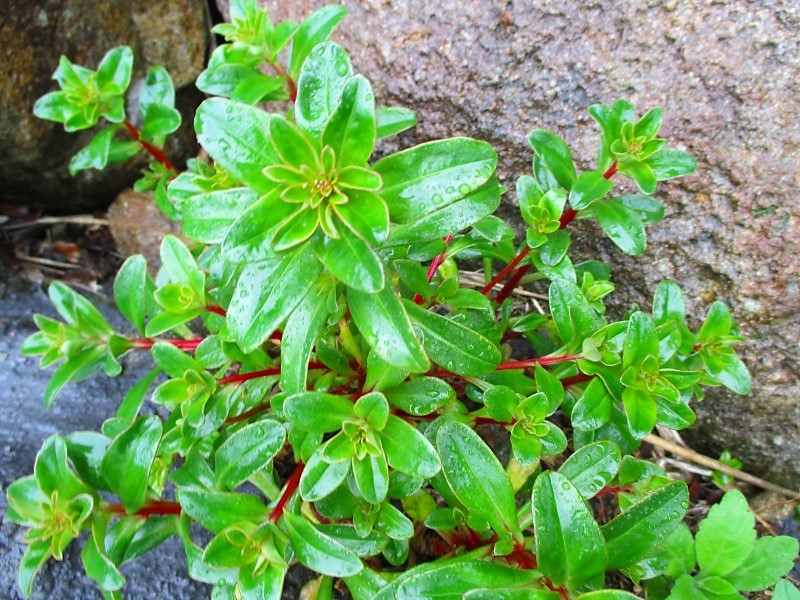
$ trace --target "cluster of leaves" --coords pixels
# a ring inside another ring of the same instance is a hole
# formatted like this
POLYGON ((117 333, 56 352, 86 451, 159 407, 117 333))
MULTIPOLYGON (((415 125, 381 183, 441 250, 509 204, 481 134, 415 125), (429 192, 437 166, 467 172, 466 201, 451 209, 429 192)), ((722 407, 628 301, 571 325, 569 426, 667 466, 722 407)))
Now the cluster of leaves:
MULTIPOLYGON (((725 305, 715 302, 697 333, 687 327, 682 293, 674 282, 659 285, 650 313, 635 308, 616 323, 606 319, 603 298, 613 290, 608 267, 598 261, 571 262, 567 226, 573 219, 595 219, 622 250, 634 255, 645 251, 644 226, 661 218, 664 207, 650 196, 657 181, 692 173, 695 161, 657 138, 662 112, 654 108, 638 121, 625 101, 590 109, 603 130, 596 169, 579 174, 565 141, 541 129, 530 134, 534 168, 516 182, 527 241, 516 249, 511 228, 493 215, 503 193, 495 172, 497 157, 490 144, 467 138, 433 141, 372 160, 377 141, 415 124, 410 110, 377 108, 369 81, 353 72, 346 52, 326 39, 345 13, 341 7, 322 8, 301 24, 273 24, 253 0, 241 0, 231 3, 232 24, 216 28, 230 43, 218 48, 197 85, 216 96, 202 103, 195 118, 196 133, 210 161, 192 160, 182 174, 163 169, 164 211, 181 222, 185 241, 169 235, 161 246, 161 269, 153 280, 142 255, 128 258, 114 281, 114 300, 141 338, 114 331, 91 304, 60 283, 51 285, 51 297, 64 322, 36 316, 40 330, 23 344, 24 354, 43 355, 43 367, 61 360, 45 399, 49 406, 62 386, 102 369, 115 376, 125 353, 148 350, 157 366, 128 393, 101 431, 51 436, 40 451, 34 473, 8 487, 9 518, 30 528, 19 584, 29 594, 36 570, 85 530, 83 565, 107 597, 118 597, 125 580, 118 567, 177 535, 183 542, 190 576, 214 586, 214 598, 279 598, 287 570, 297 562, 317 572, 316 598, 330 597, 333 579, 341 578, 355 598, 421 598, 436 597, 625 600, 634 594, 605 588, 609 571, 620 572, 654 598, 715 597, 771 586, 788 571, 798 545, 787 537, 755 541, 749 514, 737 496, 727 496, 693 539, 681 523, 690 503, 687 486, 634 454, 656 424, 680 430, 694 421, 691 403, 706 386, 725 385, 742 394, 750 388, 749 374, 730 346, 740 340, 725 305), (495 284, 513 272, 508 283, 537 282, 548 290, 548 312, 520 314, 495 284), (494 259, 509 264, 480 292, 460 281, 457 259, 483 259, 490 279, 494 259), (510 440, 511 457, 504 464, 476 430, 481 424, 510 440), (613 195, 615 173, 632 178, 641 193, 613 195), (514 359, 509 339, 523 337, 535 358, 514 359), (293 99, 288 113, 269 113, 254 103, 293 99), (190 533, 193 522, 214 535, 202 548, 190 533), (709 559, 709 547, 730 545, 731 557, 709 559), (278 64, 278 53, 291 42, 288 68, 278 64), (780 558, 765 564, 765 551, 780 558)), ((76 125, 124 119, 117 108, 129 75, 108 86, 107 61, 131 73, 125 49, 111 51, 95 76, 73 66, 91 92, 80 105, 71 79, 59 78, 65 91, 36 105, 38 114, 76 125), (78 118, 58 104, 89 107, 78 118)))

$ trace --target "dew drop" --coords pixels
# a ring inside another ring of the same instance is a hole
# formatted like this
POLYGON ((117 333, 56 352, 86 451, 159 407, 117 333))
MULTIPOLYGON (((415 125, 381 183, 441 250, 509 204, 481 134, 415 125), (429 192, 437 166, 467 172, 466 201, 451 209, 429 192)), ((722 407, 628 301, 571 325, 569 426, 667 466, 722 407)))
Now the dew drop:
POLYGON ((467 194, 471 191, 471 187, 466 183, 463 183, 459 185, 459 193, 463 194, 467 194))
POLYGON ((443 201, 443 197, 439 194, 434 194, 432 198, 433 203, 438 205, 442 203, 443 201))

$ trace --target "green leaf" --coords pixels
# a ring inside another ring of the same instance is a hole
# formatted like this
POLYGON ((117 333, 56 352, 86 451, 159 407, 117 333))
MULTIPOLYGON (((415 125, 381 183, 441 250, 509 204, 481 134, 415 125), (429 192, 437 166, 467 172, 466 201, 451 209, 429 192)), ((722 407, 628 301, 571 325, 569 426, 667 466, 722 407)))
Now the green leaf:
POLYGON ((177 379, 183 378, 187 371, 195 371, 200 372, 204 371, 203 365, 198 361, 168 342, 157 342, 151 350, 153 358, 158 366, 165 371, 170 378, 177 379))
POLYGON ((657 185, 657 179, 651 167, 645 162, 630 162, 620 163, 619 172, 629 176, 634 180, 641 191, 646 194, 651 194, 655 192, 657 185))
POLYGON ((339 239, 319 236, 311 243, 315 254, 326 268, 340 281, 349 287, 368 294, 372 294, 381 290, 384 286, 385 281, 383 264, 379 256, 362 238, 347 227, 340 227, 339 232, 341 236, 339 239))
POLYGON ((256 263, 247 266, 241 274, 227 312, 227 320, 228 326, 237 343, 244 352, 251 352, 260 346, 281 324, 303 299, 308 290, 307 283, 315 280, 322 267, 313 254, 301 250, 284 254, 280 262, 270 263, 256 263), (300 289, 306 293, 299 293, 300 289))
POLYGON ((779 536, 775 537, 763 537, 756 540, 750 553, 744 561, 732 572, 725 576, 726 580, 738 590, 747 591, 756 591, 763 590, 773 585, 783 576, 789 573, 794 565, 794 561, 798 554, 798 540, 788 536, 779 536))
POLYGON ((222 240, 222 252, 227 260, 236 263, 249 263, 269 260, 277 261, 281 258, 274 248, 272 242, 276 228, 296 211, 296 206, 290 203, 284 202, 280 197, 280 189, 277 188, 270 193, 260 198, 237 218, 226 232, 222 240))
POLYGON ((363 459, 353 458, 352 463, 353 474, 357 489, 368 503, 372 504, 378 504, 384 501, 388 490, 389 476, 387 462, 384 454, 380 454, 376 457, 368 453, 363 459))
POLYGON ((382 176, 383 184, 379 194, 387 201, 392 219, 398 223, 409 223, 465 197, 485 184, 494 173, 497 162, 497 154, 488 143, 467 138, 452 138, 421 144, 407 150, 393 154, 377 162, 373 168, 382 176))
MULTIPOLYGON (((437 600, 459 600, 472 590, 479 589, 526 588, 530 589, 541 576, 540 571, 517 569, 488 561, 466 557, 441 561, 423 563, 406 571, 380 590, 373 600, 413 600, 433 598, 437 600)), ((531 596, 531 600, 539 600, 539 596, 531 596)))
POLYGON ((408 223, 393 228, 387 242, 392 245, 415 243, 434 240, 455 233, 476 223, 493 213, 499 205, 502 189, 498 184, 496 176, 492 176, 487 183, 468 193, 461 199, 433 210, 408 223))
POLYGON ((327 39, 344 17, 347 11, 345 7, 337 5, 328 5, 316 11, 307 17, 296 31, 293 37, 292 46, 289 61, 289 74, 296 79, 301 73, 301 69, 316 47, 327 39))
POLYGON ((506 473, 495 455, 475 432, 465 424, 457 422, 448 422, 441 426, 437 433, 436 444, 442 463, 443 472, 448 484, 461 502, 468 506, 471 513, 485 521, 503 538, 509 534, 518 537, 519 533, 513 489, 506 473))
POLYGON ((648 392, 632 388, 625 388, 622 394, 622 398, 628 423, 632 434, 638 439, 642 439, 651 432, 657 421, 658 406, 653 396, 648 392))
POLYGON ((272 148, 268 135, 270 116, 262 110, 222 98, 211 98, 203 102, 198 108, 195 119, 195 128, 199 142, 217 164, 235 178, 261 194, 268 192, 276 185, 261 172, 265 166, 279 164, 280 160, 272 148))
POLYGON ((629 318, 627 330, 623 348, 623 369, 633 366, 640 366, 648 356, 658 357, 658 338, 652 318, 644 312, 637 311, 629 318))
POLYGON ((146 116, 151 108, 157 106, 170 108, 174 108, 175 104, 175 92, 173 83, 169 74, 165 68, 161 66, 157 66, 148 68, 145 79, 145 83, 141 91, 139 98, 139 103, 142 111, 146 116))
POLYGON ((301 478, 299 488, 301 496, 308 502, 315 502, 328 496, 345 480, 350 471, 350 464, 347 460, 334 463, 328 463, 321 458, 322 452, 316 451, 305 466, 301 478))
POLYGON ((279 422, 270 420, 265 420, 244 426, 234 433, 220 445, 215 454, 215 471, 217 483, 221 488, 234 488, 246 480, 257 471, 266 466, 283 446, 286 436, 286 430, 279 422))
POLYGON ((268 520, 269 510, 257 497, 247 494, 208 491, 197 489, 180 489, 178 495, 179 501, 184 512, 202 526, 211 531, 217 533, 237 523, 244 521, 258 525, 268 520))
POLYGON ((464 600, 560 600, 561 596, 556 592, 548 590, 533 589, 521 587, 520 588, 474 589, 466 593, 463 597, 464 600))
POLYGON ((386 137, 400 133, 415 126, 417 122, 416 114, 410 109, 399 107, 382 107, 377 109, 377 137, 380 138, 386 137))
POLYGON ((333 112, 327 122, 322 137, 323 144, 331 147, 334 151, 338 168, 349 165, 364 166, 372 153, 376 138, 376 121, 373 91, 367 79, 358 75, 348 80, 343 89, 340 103, 333 112))
POLYGON ((715 338, 724 336, 729 334, 733 325, 729 310, 725 304, 719 301, 715 301, 712 305, 708 312, 705 320, 697 334, 697 341, 701 343, 715 338))
POLYGON ((316 528, 303 517, 288 512, 283 514, 283 522, 295 553, 299 562, 319 573, 333 577, 345 577, 355 575, 363 569, 363 564, 357 556, 333 538, 323 533, 316 528))
POLYGON ((584 499, 589 499, 609 483, 617 474, 621 457, 619 445, 609 441, 599 441, 580 448, 561 465, 558 472, 568 478, 584 499))
POLYGON ((676 149, 665 148, 646 158, 646 163, 650 166, 657 181, 662 181, 678 177, 689 175, 695 172, 697 165, 696 161, 693 155, 676 149))
POLYGON ((568 190, 572 188, 577 176, 573 160, 569 149, 563 139, 551 132, 539 129, 532 132, 529 136, 529 141, 536 154, 541 158, 560 186, 568 190))
POLYGON ((128 511, 133 512, 144 506, 147 495, 150 472, 160 442, 163 429, 160 418, 156 414, 138 419, 127 429, 115 437, 108 447, 102 463, 102 472, 112 491, 117 494, 128 511))
POLYGON ((116 566, 106 554, 105 543, 105 537, 106 522, 93 523, 91 532, 83 547, 81 556, 84 567, 88 576, 97 583, 101 590, 108 593, 119 589, 125 584, 125 579, 116 566))
POLYGON ((384 390, 384 394, 390 404, 409 414, 417 416, 424 416, 430 414, 455 399, 455 392, 451 386, 441 379, 433 377, 419 377, 384 390))
POLYGON ((613 189, 613 183, 604 177, 600 171, 592 171, 583 173, 576 179, 569 192, 569 200, 570 204, 574 210, 582 210, 593 204, 596 201, 602 198, 613 189))
POLYGON ((597 200, 592 206, 599 223, 611 240, 624 252, 631 255, 638 255, 644 252, 646 245, 646 236, 642 220, 638 213, 615 198, 597 200))
POLYGON ((182 224, 182 231, 185 236, 206 244, 221 243, 231 225, 241 216, 244 211, 255 203, 258 196, 256 192, 247 188, 235 188, 231 189, 215 191, 199 194, 193 197, 191 201, 181 204, 182 224))
POLYGON ((40 119, 63 123, 68 120, 75 110, 74 106, 68 99, 63 91, 59 91, 46 94, 37 100, 33 108, 34 115, 40 119))
POLYGON ((701 523, 695 538, 697 561, 702 575, 727 575, 737 569, 750 554, 755 543, 756 533, 754 528, 755 519, 749 508, 745 498, 737 489, 726 492, 720 503, 711 507, 707 516, 701 523))
POLYGON ((598 429, 610 420, 612 400, 601 378, 593 378, 575 404, 572 411, 571 417, 573 425, 576 429, 589 431, 598 429))
POLYGON ((171 282, 190 286, 198 297, 204 298, 205 292, 205 275, 199 268, 196 261, 187 247, 177 236, 168 235, 163 238, 161 245, 160 252, 162 268, 167 274, 171 282))
POLYGON ((142 127, 140 133, 141 137, 148 140, 156 140, 176 131, 180 127, 181 121, 181 115, 177 110, 171 107, 160 104, 153 104, 147 109, 142 127))
POLYGON ((386 425, 379 435, 388 463, 396 470, 416 478, 425 479, 433 477, 442 467, 436 451, 430 443, 417 429, 397 416, 389 415, 386 425))
POLYGON ((51 377, 44 392, 44 404, 47 409, 51 408, 60 390, 70 381, 81 381, 102 368, 108 356, 104 348, 95 348, 83 352, 75 357, 66 361, 58 367, 51 377))
POLYGON ((688 489, 683 481, 675 481, 667 484, 647 496, 601 528, 607 546, 609 559, 607 568, 614 569, 632 566, 647 555, 671 533, 681 522, 689 505, 688 489))
POLYGON ((143 255, 135 255, 128 258, 120 268, 115 279, 113 288, 115 301, 119 310, 139 331, 143 336, 145 328, 144 324, 147 293, 147 270, 146 260, 143 255))
POLYGON ((120 94, 124 94, 130 82, 133 63, 133 51, 128 46, 119 46, 107 52, 98 67, 97 76, 97 81, 98 87, 102 90, 107 84, 112 84, 118 88, 120 94))
POLYGON ((281 351, 281 389, 289 395, 299 393, 307 389, 307 375, 309 358, 317 338, 329 315, 328 299, 334 285, 333 279, 328 278, 317 278, 309 292, 289 317, 283 331, 281 351))
POLYGON ((550 309, 558 332, 564 342, 569 342, 574 339, 579 342, 593 333, 600 326, 601 322, 595 311, 591 307, 581 290, 574 283, 561 279, 557 279, 552 282, 549 289, 549 297, 550 309))
POLYGON ((71 176, 75 176, 81 170, 93 169, 102 170, 107 166, 113 137, 116 131, 116 127, 110 126, 105 128, 93 137, 89 144, 73 156, 69 164, 69 172, 71 176))
POLYGON ((67 446, 64 438, 59 435, 53 435, 46 440, 37 455, 34 467, 34 474, 37 485, 43 494, 49 498, 54 490, 58 490, 61 499, 68 500, 87 491, 85 484, 77 477, 70 467, 68 461, 67 446))
POLYGON ((33 581, 39 570, 52 555, 51 550, 51 540, 39 540, 28 545, 20 561, 18 573, 18 584, 26 598, 32 594, 33 581))
POLYGON ((640 598, 632 593, 620 590, 599 590, 585 593, 577 597, 576 600, 640 600, 640 598))
POLYGON ((427 352, 433 361, 448 370, 461 375, 474 376, 484 375, 494 371, 502 357, 497 345, 468 327, 448 318, 427 310, 408 300, 402 301, 427 352))
POLYGON ((309 391, 296 394, 288 397, 284 402, 283 411, 293 425, 303 430, 320 433, 325 433, 337 431, 341 428, 343 422, 348 419, 352 419, 354 415, 354 404, 345 396, 320 392, 309 391))
MULTIPOLYGON (((304 131, 318 140, 324 128, 340 101, 345 83, 353 75, 349 58, 343 49, 334 43, 325 42, 315 46, 302 66, 297 85, 297 98, 295 104, 295 117, 297 125, 304 131)), ((299 40, 295 36, 295 43, 299 40)))
POLYGON ((800 600, 800 590, 793 584, 787 580, 783 579, 777 583, 773 596, 773 600, 800 600))
POLYGON ((537 547, 538 568, 557 586, 565 585, 572 589, 603 572, 605 568, 607 559, 604 541, 599 528, 577 488, 562 473, 546 472, 537 477, 533 490, 533 516, 537 547))
POLYGON ((110 441, 108 437, 99 433, 88 431, 79 431, 69 434, 66 438, 68 456, 80 478, 96 489, 107 489, 102 473, 102 460, 110 441))
POLYGON ((367 342, 384 361, 399 369, 415 373, 422 373, 429 369, 430 364, 421 344, 415 335, 406 311, 391 286, 385 286, 382 290, 374 294, 366 294, 353 289, 348 289, 347 300, 355 323, 367 342))

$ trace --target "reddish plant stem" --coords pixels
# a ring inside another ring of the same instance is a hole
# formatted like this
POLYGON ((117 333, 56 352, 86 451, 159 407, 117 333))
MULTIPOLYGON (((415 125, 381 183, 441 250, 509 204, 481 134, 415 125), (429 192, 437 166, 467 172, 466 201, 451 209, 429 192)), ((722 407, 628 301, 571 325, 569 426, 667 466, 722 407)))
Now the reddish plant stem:
POLYGON ((266 403, 254 407, 240 414, 233 417, 230 417, 225 420, 225 424, 231 424, 246 420, 256 415, 266 411, 270 409, 270 404, 266 403))
MULTIPOLYGON (((152 501, 130 515, 143 517, 147 518, 153 516, 180 515, 182 511, 181 505, 177 502, 165 501, 160 500, 156 501, 152 501)), ((126 515, 130 516, 122 504, 111 504, 108 508, 109 512, 116 515, 126 515)))
POLYGON ((560 356, 549 356, 518 361, 513 361, 499 364, 495 370, 509 370, 522 369, 534 367, 538 364, 543 366, 578 360, 582 355, 562 355, 560 356))
POLYGON ((297 95, 297 88, 294 80, 279 63, 275 62, 270 62, 270 66, 271 66, 278 76, 284 78, 286 81, 290 98, 292 102, 296 101, 297 95))
MULTIPOLYGON (((276 366, 263 370, 246 373, 240 373, 226 376, 219 379, 217 381, 219 385, 238 383, 242 383, 257 378, 278 375, 281 373, 281 366, 276 366)), ((328 368, 321 362, 317 362, 311 361, 308 366, 309 369, 313 369, 328 368)))
POLYGON ((305 466, 304 462, 298 462, 295 469, 287 481, 283 492, 276 505, 269 515, 269 520, 274 523, 278 522, 282 515, 288 502, 297 489, 305 466))
POLYGON ((528 254, 531 248, 526 244, 525 246, 515 258, 490 281, 481 291, 482 295, 487 295, 493 288, 497 284, 505 278, 528 254))
MULTIPOLYGON (((435 257, 429 266, 427 273, 428 282, 430 283, 435 275, 437 270, 444 260, 448 245, 452 240, 455 234, 451 234, 444 238, 445 248, 440 254, 435 257)), ((420 294, 416 294, 413 299, 414 303, 420 305, 424 302, 424 298, 420 294)))
POLYGON ((625 486, 611 486, 607 487, 604 487, 597 492, 596 491, 596 496, 601 496, 606 495, 617 494, 622 491, 629 491, 631 487, 625 486))
POLYGON ((123 123, 130 136, 136 141, 158 162, 168 169, 177 174, 178 170, 175 166, 163 151, 152 144, 141 138, 140 133, 136 127, 129 121, 125 120, 123 123))
MULTIPOLYGON (((528 264, 518 269, 500 291, 495 299, 498 304, 501 304, 513 291, 517 286, 522 278, 530 269, 532 265, 528 264)), ((498 283, 510 271, 509 267, 514 267, 529 253, 530 247, 526 245, 516 258, 500 273, 501 277, 495 277, 481 292, 487 294, 497 282, 498 283)), ((559 229, 564 229, 571 223, 578 214, 576 210, 570 208, 561 215, 559 229)), ((610 179, 617 171, 618 165, 615 161, 608 170, 602 175, 606 179, 610 179)))
POLYGON ((592 378, 592 376, 583 374, 579 374, 574 376, 565 378, 561 380, 562 385, 566 387, 567 386, 590 381, 592 378))
POLYGON ((523 543, 516 543, 513 551, 508 555, 504 557, 509 563, 514 563, 522 569, 528 569, 532 570, 537 568, 538 564, 536 557, 532 553, 525 549, 523 543))
POLYGON ((132 344, 132 349, 137 350, 150 350, 156 343, 161 342, 168 343, 179 349, 189 351, 193 351, 203 342, 205 338, 182 339, 166 339, 144 338, 135 338, 131 340, 132 344))
POLYGON ((216 314, 223 317, 226 317, 226 311, 220 306, 211 304, 206 306, 206 311, 212 313, 216 314))

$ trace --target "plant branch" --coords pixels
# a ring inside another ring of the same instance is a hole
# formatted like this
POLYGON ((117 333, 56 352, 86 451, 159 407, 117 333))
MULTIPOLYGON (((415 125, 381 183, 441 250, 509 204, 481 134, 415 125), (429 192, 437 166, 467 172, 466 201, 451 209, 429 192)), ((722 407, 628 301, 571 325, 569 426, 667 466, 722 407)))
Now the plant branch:
POLYGON ((549 356, 524 360, 501 363, 497 366, 495 370, 507 370, 524 369, 537 366, 537 364, 542 366, 578 360, 583 357, 580 355, 563 355, 559 356, 549 356))
POLYGON ((140 338, 135 338, 131 340, 133 350, 149 350, 157 343, 168 343, 179 349, 189 351, 193 351, 203 342, 205 338, 179 339, 140 338))
POLYGON ((268 64, 270 65, 278 76, 284 78, 286 81, 289 93, 290 99, 292 102, 296 101, 297 95, 297 89, 296 84, 294 80, 279 63, 270 61, 268 64))
POLYGON ((269 515, 269 520, 274 523, 277 523, 283 514, 286 505, 298 488, 301 476, 305 467, 304 462, 298 462, 295 469, 287 481, 283 492, 276 505, 269 515))
POLYGON ((722 472, 740 480, 760 488, 774 492, 793 499, 800 499, 800 491, 792 490, 777 485, 730 466, 690 449, 678 445, 654 434, 648 434, 643 441, 700 465, 722 472))
POLYGON ((137 516, 146 518, 153 516, 180 515, 182 511, 181 505, 177 502, 159 500, 150 502, 133 513, 128 513, 123 504, 109 504, 108 511, 115 515, 126 516, 137 516))
POLYGON ((158 162, 168 169, 176 173, 176 175, 179 171, 163 151, 152 144, 141 138, 140 132, 138 130, 130 121, 126 120, 123 123, 130 136, 136 141, 158 162))

